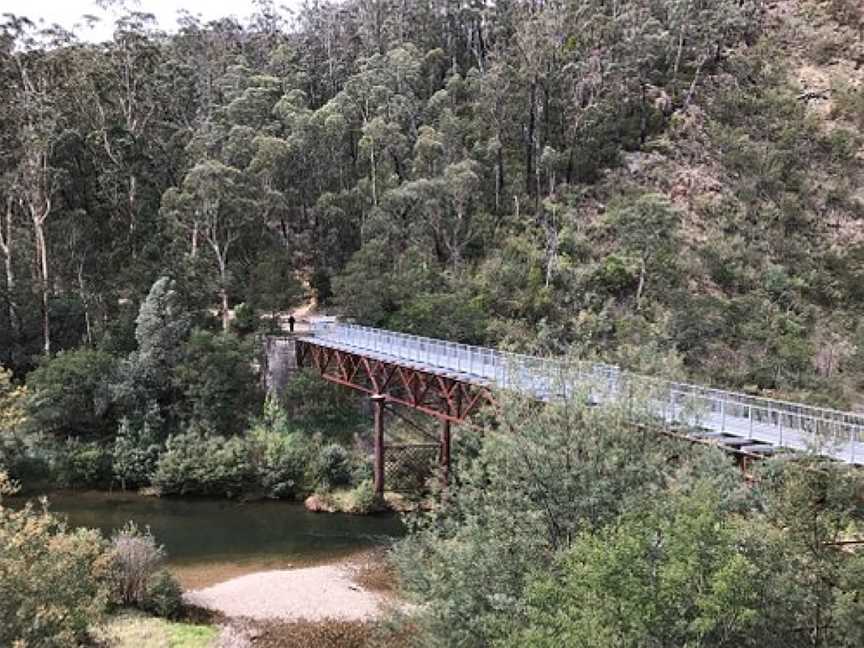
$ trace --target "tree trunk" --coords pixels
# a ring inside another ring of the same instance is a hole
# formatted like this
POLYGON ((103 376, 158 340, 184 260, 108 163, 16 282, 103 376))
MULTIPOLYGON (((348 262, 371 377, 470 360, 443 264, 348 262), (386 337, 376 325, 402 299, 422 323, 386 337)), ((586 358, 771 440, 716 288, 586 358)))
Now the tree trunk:
POLYGON ((191 247, 190 256, 193 260, 197 257, 198 241, 198 225, 197 221, 193 223, 192 234, 191 247))
POLYGON ((496 195, 495 199, 496 211, 496 215, 500 210, 500 196, 504 189, 505 185, 503 151, 503 147, 501 134, 499 131, 499 139, 496 154, 496 195))
POLYGON ((637 290, 636 299, 636 310, 638 311, 641 306, 641 301, 645 285, 646 279, 646 267, 644 258, 640 258, 640 271, 639 282, 637 290))
POLYGON ((37 244, 37 252, 40 275, 41 307, 41 317, 43 340, 43 351, 46 355, 50 354, 51 348, 49 304, 49 293, 50 289, 48 271, 47 248, 43 222, 42 219, 34 218, 34 225, 37 244))
POLYGON ((0 249, 3 253, 4 257, 5 282, 6 286, 9 324, 13 339, 17 342, 20 333, 17 315, 17 307, 15 303, 15 279, 13 259, 12 220, 13 199, 10 197, 7 201, 5 216, 5 224, 0 224, 0 249))
POLYGON ((222 317, 222 327, 224 332, 228 332, 230 327, 229 310, 229 306, 227 289, 223 286, 220 290, 222 317))
POLYGON ((532 81, 529 94, 529 111, 528 130, 526 140, 526 164, 525 171, 526 193, 530 196, 532 192, 534 169, 534 144, 536 120, 535 112, 536 94, 536 81, 532 81))
POLYGON ((376 165, 374 145, 375 145, 373 140, 370 149, 371 177, 371 183, 373 206, 377 207, 378 205, 376 177, 376 165))
POLYGON ((79 297, 83 305, 85 326, 87 344, 92 346, 93 341, 89 301, 87 297, 84 279, 84 263, 82 259, 78 266, 78 271, 79 297))
POLYGON ((221 301, 221 311, 222 327, 224 332, 228 332, 230 327, 229 310, 229 304, 227 288, 227 268, 225 258, 220 255, 217 257, 219 266, 220 278, 220 289, 219 293, 221 301))

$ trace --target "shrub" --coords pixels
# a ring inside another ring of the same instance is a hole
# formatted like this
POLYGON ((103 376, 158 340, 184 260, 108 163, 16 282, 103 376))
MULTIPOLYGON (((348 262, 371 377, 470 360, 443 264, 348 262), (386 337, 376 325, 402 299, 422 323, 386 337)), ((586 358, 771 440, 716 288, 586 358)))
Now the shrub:
POLYGON ((309 475, 314 456, 314 445, 305 437, 297 433, 281 433, 259 426, 250 431, 249 439, 257 469, 258 482, 268 497, 279 498, 293 498, 311 489, 310 484, 313 480, 309 475))
POLYGON ((85 639, 89 626, 101 619, 107 605, 109 588, 110 558, 105 542, 95 530, 68 531, 63 523, 46 511, 44 503, 41 508, 28 504, 21 510, 16 511, 2 506, 2 496, 15 491, 4 473, 0 473, 0 646, 38 646, 42 648, 62 647, 78 645, 85 639))
POLYGON ((132 521, 112 535, 114 591, 116 600, 125 605, 142 606, 146 600, 148 584, 164 559, 164 549, 156 541, 148 528, 142 530, 132 521))
POLYGON ((57 484, 64 487, 94 487, 104 485, 111 481, 111 454, 96 441, 84 442, 77 438, 69 438, 63 443, 55 447, 52 465, 53 476, 57 484))
POLYGON ((183 607, 182 596, 182 589, 176 578, 167 570, 161 569, 149 581, 142 609, 162 618, 175 619, 179 617, 183 607))
POLYGON ((208 437, 194 431, 168 438, 165 451, 159 458, 152 482, 164 495, 212 495, 234 497, 249 489, 255 482, 255 467, 252 463, 247 442, 241 438, 208 437))
POLYGON ((120 481, 122 488, 140 486, 148 484, 156 467, 161 447, 156 441, 155 435, 151 431, 149 426, 146 422, 140 432, 132 429, 128 419, 123 419, 114 442, 112 470, 114 477, 120 481))
POLYGON ((27 406, 27 412, 34 425, 42 431, 61 436, 91 436, 112 433, 116 429, 116 425, 109 386, 117 366, 116 359, 104 352, 88 349, 80 349, 72 351, 65 351, 45 361, 27 377, 27 386, 31 393, 27 406))
POLYGON ((245 303, 241 303, 234 309, 234 318, 231 323, 231 330, 239 336, 245 336, 254 333, 260 324, 258 316, 253 307, 245 303))
POLYGON ((325 489, 331 489, 335 487, 349 485, 352 477, 352 466, 348 452, 341 446, 337 444, 330 444, 325 446, 320 450, 317 462, 318 483, 325 489))
POLYGON ((350 493, 350 512, 358 514, 368 514, 382 509, 382 501, 374 491, 374 486, 372 480, 364 480, 353 489, 350 493))
POLYGON ((243 431, 251 414, 256 411, 261 402, 257 379, 252 368, 253 353, 249 344, 231 334, 221 333, 217 334, 196 329, 184 347, 184 359, 175 372, 175 378, 184 398, 184 415, 187 421, 212 433, 223 434, 237 434, 243 431))

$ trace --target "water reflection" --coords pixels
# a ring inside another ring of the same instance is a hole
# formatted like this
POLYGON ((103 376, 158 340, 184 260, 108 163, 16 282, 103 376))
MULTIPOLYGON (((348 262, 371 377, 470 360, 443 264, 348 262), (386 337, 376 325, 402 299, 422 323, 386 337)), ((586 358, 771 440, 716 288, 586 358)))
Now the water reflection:
POLYGON ((169 566, 187 587, 198 587, 253 571, 301 566, 333 561, 361 550, 383 544, 403 534, 402 524, 396 516, 358 516, 309 513, 301 504, 272 501, 241 503, 224 500, 155 498, 129 493, 86 492, 82 493, 55 493, 49 496, 51 511, 66 515, 71 525, 101 529, 106 535, 133 519, 139 526, 149 526, 159 542, 164 545, 169 557, 169 566))

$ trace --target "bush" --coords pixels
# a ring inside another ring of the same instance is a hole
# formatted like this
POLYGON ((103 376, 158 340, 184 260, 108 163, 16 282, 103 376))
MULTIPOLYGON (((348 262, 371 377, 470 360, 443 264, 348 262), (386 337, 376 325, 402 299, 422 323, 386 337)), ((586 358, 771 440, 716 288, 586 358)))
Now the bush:
POLYGON ((382 509, 382 505, 381 499, 374 491, 374 486, 372 480, 364 480, 353 489, 350 493, 350 512, 358 514, 368 514, 382 509))
POLYGON ((17 511, 2 507, 2 496, 15 491, 4 473, 0 473, 0 646, 37 646, 41 648, 77 646, 86 638, 88 627, 101 619, 107 606, 109 590, 110 557, 105 543, 97 531, 85 530, 68 531, 63 523, 47 512, 44 506, 40 508, 29 504, 17 511))
POLYGON ((247 304, 241 303, 234 309, 234 318, 231 323, 231 330, 239 336, 244 336, 249 335, 255 332, 260 324, 260 320, 254 308, 247 304))
POLYGON ((148 528, 142 531, 132 521, 112 535, 114 594, 116 599, 120 604, 142 607, 146 600, 149 583, 164 559, 164 549, 156 543, 155 539, 148 528))
POLYGON ((257 469, 258 480, 266 495, 273 498, 293 498, 311 489, 309 484, 314 480, 309 475, 314 456, 314 445, 305 437, 297 433, 281 433, 259 426, 250 431, 249 441, 253 448, 253 454, 257 469))
POLYGON ((27 406, 28 415, 38 430, 61 436, 100 436, 114 433, 116 425, 109 386, 117 366, 116 359, 105 352, 88 349, 80 349, 72 351, 65 351, 45 361, 27 377, 27 386, 31 393, 27 406))
POLYGON ((348 452, 341 446, 337 444, 330 444, 323 447, 319 453, 317 465, 318 482, 323 489, 331 489, 340 486, 345 486, 351 484, 352 466, 348 452))
POLYGON ((151 477, 156 468, 161 447, 156 441, 155 435, 151 431, 149 426, 146 422, 140 431, 132 430, 128 419, 122 419, 114 444, 112 470, 114 478, 119 480, 124 491, 127 487, 143 486, 150 483, 151 477))
POLYGON ((113 577, 113 592, 115 601, 123 605, 133 606, 163 618, 177 618, 182 608, 182 591, 178 582, 169 572, 161 567, 165 557, 164 548, 157 543, 149 528, 141 530, 131 520, 124 528, 116 532, 112 537, 113 577))
POLYGON ((252 462, 247 442, 241 438, 208 437, 194 431, 168 438, 165 451, 159 458, 152 482, 165 495, 209 495, 235 497, 249 489, 255 482, 255 467, 252 462))
POLYGON ((55 446, 53 459, 51 468, 55 482, 62 487, 96 487, 108 484, 111 479, 111 454, 96 441, 84 442, 77 438, 69 438, 63 443, 55 446))
POLYGON ((184 397, 183 414, 188 422, 216 434, 237 434, 243 431, 252 413, 257 411, 262 399, 258 389, 258 382, 252 367, 253 354, 250 345, 234 335, 195 330, 184 348, 184 359, 175 372, 175 379, 184 397))
POLYGON ((142 609, 156 616, 169 619, 175 619, 179 617, 183 608, 182 595, 182 589, 176 578, 168 570, 160 569, 149 581, 142 609))

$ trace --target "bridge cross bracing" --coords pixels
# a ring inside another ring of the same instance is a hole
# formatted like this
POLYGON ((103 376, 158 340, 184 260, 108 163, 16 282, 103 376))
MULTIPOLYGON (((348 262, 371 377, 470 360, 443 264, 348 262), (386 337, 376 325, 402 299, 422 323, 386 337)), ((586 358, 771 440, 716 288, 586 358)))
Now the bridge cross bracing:
POLYGON ((649 416, 667 425, 687 428, 692 436, 718 440, 722 444, 755 454, 770 454, 778 447, 802 453, 814 453, 847 463, 864 465, 864 415, 791 402, 758 397, 691 384, 658 379, 625 371, 612 365, 535 357, 337 322, 323 322, 314 324, 312 336, 300 338, 301 343, 339 351, 485 389, 513 391, 546 401, 584 394, 594 404, 624 402, 637 396, 649 416))

